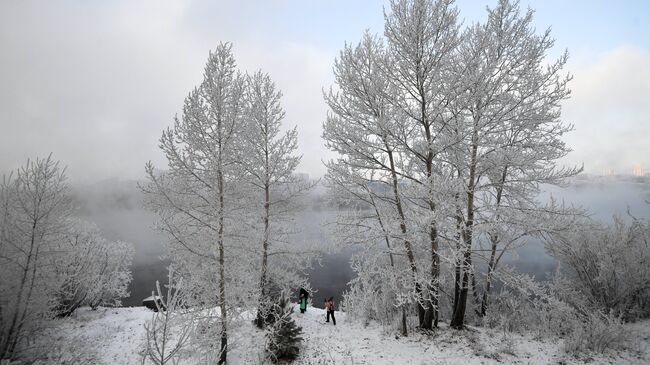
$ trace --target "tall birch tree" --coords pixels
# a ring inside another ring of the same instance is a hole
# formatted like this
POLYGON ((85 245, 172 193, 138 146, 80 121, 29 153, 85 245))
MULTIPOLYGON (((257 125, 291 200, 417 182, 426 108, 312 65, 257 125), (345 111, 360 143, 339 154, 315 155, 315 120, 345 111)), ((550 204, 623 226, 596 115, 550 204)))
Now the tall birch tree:
MULTIPOLYGON (((389 66, 385 48, 379 38, 366 33, 356 47, 346 45, 335 62, 334 69, 337 91, 331 90, 325 97, 330 110, 323 133, 327 146, 341 155, 338 160, 327 163, 328 171, 326 178, 335 192, 342 192, 347 197, 372 208, 373 213, 368 216, 357 216, 358 220, 350 220, 349 216, 344 217, 342 224, 346 226, 355 221, 359 224, 369 220, 378 224, 382 233, 379 238, 385 242, 391 267, 395 266, 394 259, 395 241, 402 248, 408 262, 413 290, 418 305, 422 306, 422 291, 418 276, 418 269, 412 241, 408 228, 406 208, 402 201, 400 182, 404 175, 402 157, 391 134, 399 125, 390 102, 392 86, 386 76, 385 68, 389 66), (393 218, 388 219, 382 207, 387 205, 392 211, 400 231, 394 233, 393 218), (380 187, 373 190, 373 184, 380 187)), ((406 334, 405 318, 402 318, 402 333, 406 334)))
POLYGON ((282 93, 278 90, 268 74, 259 71, 246 78, 244 120, 238 152, 238 163, 243 171, 243 183, 250 185, 255 199, 252 203, 254 222, 262 220, 260 246, 259 305, 256 321, 257 327, 263 327, 270 298, 270 280, 276 285, 282 285, 280 277, 298 276, 292 266, 300 265, 296 260, 295 250, 291 250, 287 241, 292 232, 291 221, 292 209, 296 208, 295 200, 310 186, 296 175, 295 171, 302 157, 296 154, 297 146, 297 127, 292 128, 282 134, 281 129, 285 113, 281 105, 282 93), (269 258, 277 255, 278 259, 270 265, 269 258), (276 274, 274 278, 269 278, 273 268, 276 274))
POLYGON ((219 363, 226 363, 228 347, 228 317, 232 307, 228 300, 228 244, 233 238, 239 225, 236 215, 237 211, 236 160, 236 137, 241 128, 245 79, 237 70, 231 44, 222 42, 209 56, 205 69, 202 83, 186 96, 181 119, 176 118, 173 126, 164 131, 160 141, 160 147, 168 161, 168 172, 158 174, 150 162, 145 168, 150 182, 142 188, 148 196, 148 206, 159 214, 161 228, 171 236, 170 251, 182 273, 193 275, 191 282, 200 286, 200 291, 209 293, 219 307, 218 319, 220 328, 219 363))
POLYGON ((430 251, 430 277, 426 285, 428 296, 426 307, 418 312, 420 327, 427 330, 438 325, 438 302, 440 271, 440 247, 435 194, 436 190, 436 167, 439 155, 449 147, 447 139, 442 138, 451 118, 447 112, 446 107, 455 96, 450 89, 450 83, 447 79, 451 59, 458 43, 459 26, 458 21, 458 11, 453 5, 453 0, 416 0, 412 1, 394 0, 390 4, 390 12, 385 15, 385 34, 388 44, 388 50, 391 61, 391 67, 387 69, 391 82, 399 91, 392 103, 408 118, 406 123, 412 124, 414 133, 404 136, 396 133, 402 149, 408 154, 415 173, 414 177, 423 187, 424 201, 428 219, 428 240, 430 251))
POLYGON ((536 200, 540 184, 560 184, 566 178, 578 173, 580 168, 562 168, 557 166, 557 160, 571 151, 560 138, 573 128, 560 120, 560 102, 569 96, 567 85, 570 77, 562 72, 567 59, 566 52, 557 60, 547 65, 545 59, 554 42, 548 30, 538 36, 532 26, 532 9, 521 15, 517 2, 501 0, 495 8, 489 10, 487 23, 474 25, 467 29, 459 53, 456 71, 462 79, 461 113, 457 117, 460 143, 456 156, 462 156, 456 167, 463 184, 463 191, 460 222, 461 250, 456 271, 453 317, 451 327, 463 328, 468 293, 473 272, 472 251, 478 242, 488 241, 490 255, 484 291, 479 314, 483 315, 486 311, 494 271, 504 251, 523 238, 545 230, 533 224, 535 211, 542 208, 536 200))
MULTIPOLYGON (((328 165, 330 179, 341 191, 376 211, 365 218, 366 223, 374 220, 377 232, 393 232, 385 237, 411 244, 416 259, 412 261, 419 327, 426 330, 436 327, 439 319, 439 295, 446 272, 441 273, 441 258, 450 263, 453 285, 451 326, 463 329, 469 291, 473 287, 479 315, 486 313, 495 270, 504 253, 517 247, 533 236, 542 237, 546 231, 567 230, 562 225, 564 215, 581 215, 552 203, 544 206, 535 200, 542 184, 562 184, 565 179, 578 173, 581 168, 559 166, 557 161, 570 151, 561 138, 573 128, 561 120, 560 103, 569 96, 568 83, 571 77, 562 73, 567 58, 566 54, 549 63, 546 56, 553 43, 549 30, 538 35, 531 26, 532 10, 521 15, 517 2, 503 0, 493 9, 488 9, 488 22, 471 25, 461 34, 457 12, 452 0, 393 0, 385 16, 384 39, 364 40, 355 52, 347 45, 333 66, 338 89, 325 97, 331 110, 323 130, 328 146, 342 157, 328 165), (482 297, 476 284, 475 258, 485 258, 487 270, 482 297), (394 195, 372 190, 374 183, 391 185, 394 195), (555 217, 557 222, 542 223, 537 216, 555 217), (371 58, 364 55, 363 47, 376 50, 371 58), (397 214, 387 214, 386 206, 392 206, 397 214), (404 223, 406 230, 390 230, 404 223), (428 253, 427 263, 422 260, 424 251, 428 253)), ((365 221, 355 221, 362 227, 365 221)))

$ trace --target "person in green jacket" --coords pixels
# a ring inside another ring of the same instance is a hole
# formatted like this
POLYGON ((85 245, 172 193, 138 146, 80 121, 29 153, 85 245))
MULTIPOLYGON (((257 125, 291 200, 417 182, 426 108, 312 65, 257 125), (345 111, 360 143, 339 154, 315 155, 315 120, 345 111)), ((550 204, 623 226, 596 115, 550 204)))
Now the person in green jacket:
POLYGON ((299 301, 299 305, 300 311, 301 313, 305 313, 307 305, 307 301, 308 295, 307 291, 305 289, 301 288, 300 290, 299 301))

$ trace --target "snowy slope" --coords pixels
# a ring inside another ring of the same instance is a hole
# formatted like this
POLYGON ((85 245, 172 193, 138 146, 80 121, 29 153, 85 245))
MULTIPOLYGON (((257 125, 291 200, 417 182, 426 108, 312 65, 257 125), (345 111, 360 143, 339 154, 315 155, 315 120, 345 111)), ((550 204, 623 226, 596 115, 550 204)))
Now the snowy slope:
MULTIPOLYGON (((456 331, 443 326, 432 335, 413 333, 407 338, 396 336, 377 324, 364 325, 347 319, 344 312, 336 312, 337 326, 325 322, 325 310, 310 307, 304 315, 295 310, 294 317, 299 325, 303 327, 303 341, 300 358, 294 364, 406 364, 410 365, 431 364, 556 364, 560 363, 623 364, 650 364, 650 321, 630 325, 630 330, 637 332, 639 353, 631 353, 590 356, 580 359, 573 358, 563 353, 561 342, 540 341, 524 336, 498 333, 479 328, 466 331, 456 331)), ((144 344, 144 323, 150 319, 153 312, 141 307, 129 308, 100 308, 95 312, 83 307, 70 318, 59 321, 57 333, 77 342, 77 347, 91 348, 96 351, 96 363, 107 365, 141 364, 141 354, 144 344)), ((247 320, 242 325, 233 329, 232 350, 229 354, 229 364, 263 364, 264 333, 258 330, 247 320)), ((183 364, 192 364, 187 359, 183 364)))
POLYGON ((73 313, 72 317, 59 320, 60 324, 58 331, 62 336, 66 336, 73 341, 83 342, 84 347, 95 349, 99 364, 137 364, 141 362, 140 352, 143 348, 145 336, 144 323, 152 318, 152 311, 144 307, 122 308, 98 308, 95 312, 84 306, 73 313))

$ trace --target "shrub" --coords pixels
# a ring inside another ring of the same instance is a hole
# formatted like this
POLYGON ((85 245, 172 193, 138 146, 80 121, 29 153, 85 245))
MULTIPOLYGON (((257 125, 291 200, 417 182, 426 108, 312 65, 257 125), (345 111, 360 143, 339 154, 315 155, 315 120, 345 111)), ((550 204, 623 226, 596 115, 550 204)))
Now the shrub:
POLYGON ((609 350, 625 350, 630 348, 631 338, 631 334, 624 326, 621 318, 612 314, 606 315, 601 315, 596 313, 590 315, 584 320, 574 326, 574 330, 567 335, 564 342, 564 351, 571 354, 578 354, 590 351, 601 353, 607 352, 609 350))
POLYGON ((303 329, 297 325, 291 316, 293 312, 293 308, 289 307, 289 299, 282 295, 277 303, 274 307, 275 317, 273 324, 268 326, 269 330, 266 335, 267 343, 267 352, 271 361, 275 363, 282 360, 293 360, 299 355, 299 343, 304 339, 300 336, 303 329))
POLYGON ((589 223, 570 234, 552 238, 548 244, 548 251, 560 264, 562 269, 557 275, 553 289, 558 292, 558 296, 582 312, 588 312, 594 309, 602 313, 619 313, 625 322, 650 317, 650 252, 648 238, 650 234, 650 223, 633 218, 631 223, 626 223, 619 217, 615 216, 613 225, 589 223))

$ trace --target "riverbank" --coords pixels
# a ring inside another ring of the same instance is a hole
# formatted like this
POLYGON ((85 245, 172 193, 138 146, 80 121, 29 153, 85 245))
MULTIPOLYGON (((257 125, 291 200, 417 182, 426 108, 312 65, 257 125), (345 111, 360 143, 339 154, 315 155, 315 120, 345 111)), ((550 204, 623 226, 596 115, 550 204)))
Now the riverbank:
MULTIPOLYGON (((544 340, 512 333, 504 333, 482 328, 470 328, 464 331, 453 330, 444 325, 431 334, 412 333, 407 337, 398 336, 397 332, 374 323, 364 324, 352 320, 342 312, 336 312, 337 324, 325 323, 325 311, 311 306, 304 315, 295 310, 293 316, 303 331, 300 356, 294 364, 459 364, 471 365, 504 363, 511 364, 646 364, 650 359, 650 321, 627 325, 636 335, 635 351, 603 354, 586 354, 579 358, 564 353, 562 340, 550 339, 544 340)), ((127 308, 103 308, 93 311, 88 308, 81 308, 69 318, 57 320, 51 333, 56 337, 51 338, 58 346, 48 364, 89 363, 101 365, 141 364, 145 341, 144 324, 151 319, 153 312, 141 307, 127 308), (69 362, 72 356, 78 362, 69 362)), ((242 319, 241 324, 232 329, 231 351, 228 356, 228 364, 264 364, 264 332, 259 330, 247 319, 242 319)), ((196 359, 190 353, 182 355, 181 364, 197 364, 196 359)))

